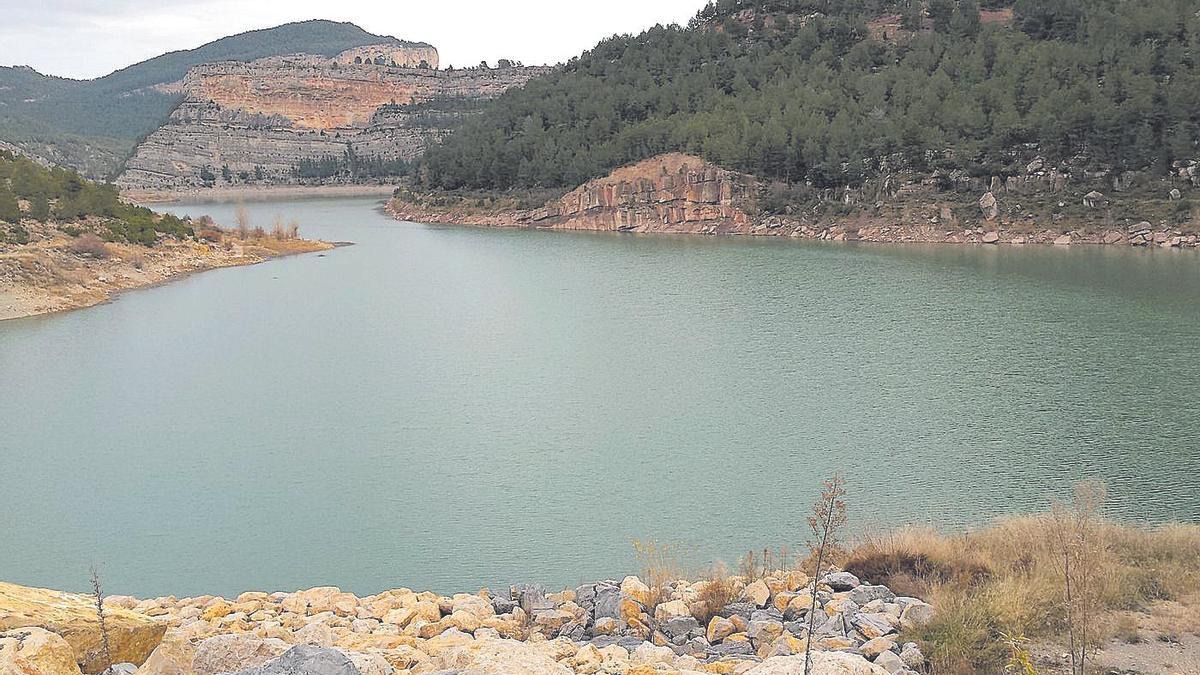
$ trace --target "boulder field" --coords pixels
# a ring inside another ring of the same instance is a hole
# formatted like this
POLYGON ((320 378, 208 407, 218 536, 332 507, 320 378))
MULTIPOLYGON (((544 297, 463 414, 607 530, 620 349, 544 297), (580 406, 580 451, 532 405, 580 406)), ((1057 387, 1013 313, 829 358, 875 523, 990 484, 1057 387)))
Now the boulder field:
MULTIPOLYGON (((673 581, 654 589, 635 576, 589 584, 549 595, 539 586, 519 585, 497 594, 487 590, 449 596, 399 589, 361 598, 332 586, 287 593, 250 592, 231 599, 216 597, 138 599, 116 595, 105 599, 104 619, 113 663, 110 674, 165 675, 396 675, 408 673, 534 674, 704 674, 790 675, 804 673, 804 647, 812 639, 814 675, 910 675, 925 670, 925 660, 917 644, 903 641, 901 633, 930 619, 934 608, 918 599, 898 597, 886 587, 866 584, 844 571, 827 574, 815 584, 802 572, 788 570, 751 580, 735 577, 697 582, 673 581)), ((68 675, 106 671, 95 604, 90 597, 0 584, 0 675, 68 675)))

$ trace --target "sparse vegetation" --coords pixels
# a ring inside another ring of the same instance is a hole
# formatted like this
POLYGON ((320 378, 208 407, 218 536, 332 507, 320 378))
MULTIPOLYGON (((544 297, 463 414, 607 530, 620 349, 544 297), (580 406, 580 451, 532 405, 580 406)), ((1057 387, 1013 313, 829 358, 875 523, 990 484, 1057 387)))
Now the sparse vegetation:
POLYGON ((94 566, 90 572, 90 576, 101 641, 101 653, 106 670, 114 665, 112 656, 109 633, 107 625, 104 607, 104 596, 99 575, 94 566))
POLYGON ((817 606, 818 583, 825 569, 825 564, 838 549, 840 532, 848 520, 845 498, 846 492, 844 479, 838 474, 824 482, 821 494, 812 507, 812 514, 808 519, 808 524, 813 536, 810 545, 810 550, 815 561, 811 595, 811 606, 808 616, 807 637, 805 644, 805 674, 810 673, 814 625, 817 606))
POLYGON ((677 550, 673 545, 652 540, 636 540, 634 544, 635 553, 641 569, 641 577, 650 589, 650 601, 647 605, 650 612, 670 593, 667 587, 669 583, 683 576, 677 550))
MULTIPOLYGON (((1014 641, 1024 649, 1025 640, 1062 641, 1065 654, 1073 620, 1079 641, 1092 645, 1129 634, 1128 620, 1123 613, 1152 611, 1163 600, 1197 604, 1196 589, 1200 587, 1200 525, 1169 525, 1156 528, 1126 527, 1103 520, 1088 506, 1086 572, 1074 566, 1072 617, 1068 617, 1062 559, 1064 548, 1062 524, 1055 513, 1008 518, 980 530, 954 535, 942 535, 930 529, 907 528, 885 535, 868 536, 845 557, 843 567, 863 579, 890 586, 895 592, 925 599, 937 608, 932 622, 904 637, 919 640, 935 672, 946 675, 1001 672, 1014 656, 1014 641), (1091 606, 1081 606, 1079 575, 1085 576, 1091 606), (1085 608, 1089 625, 1085 631, 1078 623, 1085 608)), ((1074 506, 1064 511, 1079 518, 1074 506)), ((1178 626, 1179 619, 1163 622, 1178 626)), ((1072 552, 1074 562, 1082 556, 1072 552)))

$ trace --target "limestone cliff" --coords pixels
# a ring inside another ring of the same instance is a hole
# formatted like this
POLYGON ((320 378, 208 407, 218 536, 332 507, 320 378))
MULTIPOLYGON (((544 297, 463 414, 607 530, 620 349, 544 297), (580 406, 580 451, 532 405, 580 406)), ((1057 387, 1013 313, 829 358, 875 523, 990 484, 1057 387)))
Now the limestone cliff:
POLYGON ((590 181, 562 197, 527 215, 523 220, 533 226, 563 229, 645 232, 725 233, 740 231, 750 226, 756 187, 751 177, 722 169, 699 158, 682 154, 666 154, 624 167, 605 177, 590 181))
POLYGON ((490 99, 548 70, 542 67, 437 71, 437 53, 432 47, 360 47, 331 58, 307 55, 265 58, 250 63, 224 62, 193 67, 180 85, 185 97, 165 125, 150 135, 136 148, 117 184, 130 191, 169 190, 244 184, 270 185, 349 180, 337 164, 352 156, 380 163, 412 159, 441 137, 474 102, 490 99), (319 173, 299 171, 303 163, 325 163, 319 173))

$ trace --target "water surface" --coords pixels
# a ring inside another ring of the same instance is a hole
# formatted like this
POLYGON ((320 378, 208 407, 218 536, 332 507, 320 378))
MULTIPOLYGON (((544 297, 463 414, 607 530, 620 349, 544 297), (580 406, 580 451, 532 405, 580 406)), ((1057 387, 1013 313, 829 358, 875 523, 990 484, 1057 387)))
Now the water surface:
MULTIPOLYGON (((1200 520, 1200 256, 1190 252, 1086 248, 938 247, 810 244, 764 240, 606 235, 439 227, 391 221, 368 198, 251 203, 254 223, 297 219, 304 235, 357 242, 354 247, 201 274, 85 311, 0 323, 0 579, 79 590, 95 563, 111 592, 144 595, 286 590, 328 583, 363 594, 401 585, 447 592, 518 581, 569 584, 633 571, 632 539, 655 538, 684 546, 690 563, 733 559, 749 548, 802 544, 805 511, 823 478, 837 470, 849 475, 851 518, 860 527, 910 522, 958 527, 1044 506, 1086 476, 1109 481, 1114 515, 1131 521, 1200 520)), ((233 222, 231 205, 183 205, 169 209, 233 222)))

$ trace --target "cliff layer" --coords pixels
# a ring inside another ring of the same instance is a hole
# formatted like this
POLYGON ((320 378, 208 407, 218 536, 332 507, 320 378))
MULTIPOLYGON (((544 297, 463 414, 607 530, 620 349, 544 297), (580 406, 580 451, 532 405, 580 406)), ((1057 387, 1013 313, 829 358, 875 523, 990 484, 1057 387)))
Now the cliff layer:
POLYGON ((168 122, 138 145, 118 181, 122 189, 136 191, 170 190, 233 185, 274 185, 307 182, 341 182, 387 172, 380 167, 416 157, 448 131, 453 122, 479 101, 491 99, 547 70, 543 67, 438 71, 436 49, 387 47, 354 49, 331 59, 308 55, 272 57, 248 63, 224 62, 193 67, 181 84, 185 99, 173 112, 168 122), (361 161, 374 168, 361 170, 361 161))

